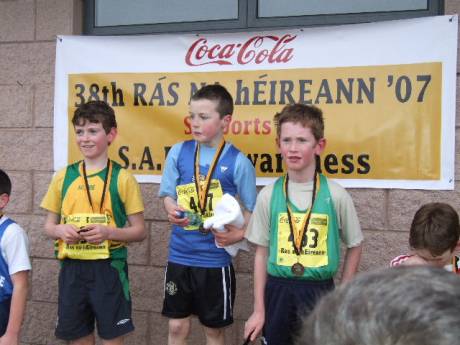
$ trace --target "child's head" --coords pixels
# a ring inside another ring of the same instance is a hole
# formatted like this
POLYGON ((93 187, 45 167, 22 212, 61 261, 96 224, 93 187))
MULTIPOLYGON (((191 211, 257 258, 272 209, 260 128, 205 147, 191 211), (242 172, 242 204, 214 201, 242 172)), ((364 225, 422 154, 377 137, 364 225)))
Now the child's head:
POLYGON ((212 85, 207 85, 198 90, 191 98, 191 102, 202 100, 206 100, 210 101, 215 102, 215 109, 219 114, 221 119, 228 115, 233 115, 233 99, 231 95, 226 88, 218 84, 210 84, 212 85))
POLYGON ((115 118, 114 110, 106 103, 102 101, 91 101, 82 105, 75 110, 72 122, 74 126, 77 144, 86 161, 102 158, 106 159, 108 147, 113 141, 117 134, 117 124, 115 118))
POLYGON ((289 122, 293 123, 297 123, 301 124, 304 128, 310 128, 311 132, 317 141, 324 138, 324 123, 322 111, 318 108, 314 106, 301 104, 294 104, 290 105, 286 105, 281 112, 276 114, 274 118, 274 122, 276 127, 277 133, 277 137, 280 137, 282 125, 289 122))
POLYGON ((221 140, 223 136, 223 132, 230 122, 233 111, 233 99, 229 92, 222 86, 217 84, 204 86, 191 97, 189 108, 190 122, 193 137, 197 142, 211 146, 216 146, 221 140))
POLYGON ((11 191, 12 186, 11 181, 9 177, 6 173, 6 172, 0 169, 0 212, 7 205, 11 191))
POLYGON ((117 128, 117 125, 113 108, 109 106, 106 102, 102 101, 90 101, 83 104, 76 109, 73 116, 72 120, 73 126, 83 126, 86 122, 93 123, 101 123, 107 135, 111 130, 113 128, 117 128))
POLYGON ((450 205, 443 203, 429 203, 422 206, 416 213, 411 224, 409 242, 412 249, 416 254, 424 259, 429 263, 436 266, 445 266, 450 260, 459 240, 460 232, 459 218, 457 213, 450 205))
POLYGON ((293 177, 295 173, 299 181, 307 181, 311 179, 316 168, 316 159, 322 152, 326 144, 324 137, 324 123, 321 110, 313 106, 298 104, 293 104, 284 106, 281 112, 275 115, 274 120, 277 132, 277 144, 287 168, 289 174, 293 177))

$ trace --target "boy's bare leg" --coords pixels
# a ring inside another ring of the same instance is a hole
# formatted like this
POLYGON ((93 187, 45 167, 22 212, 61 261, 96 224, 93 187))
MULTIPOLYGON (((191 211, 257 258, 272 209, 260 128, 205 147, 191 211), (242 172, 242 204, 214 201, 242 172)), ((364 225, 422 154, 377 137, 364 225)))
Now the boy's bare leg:
POLYGON ((169 319, 169 324, 168 345, 186 345, 186 340, 190 331, 190 317, 179 319, 169 319))
POLYGON ((93 333, 81 338, 80 338, 76 340, 70 341, 70 345, 93 345, 95 344, 95 340, 94 333, 93 333))
POLYGON ((124 337, 122 336, 116 338, 108 340, 102 340, 102 344, 105 345, 123 345, 124 343, 124 337))
POLYGON ((205 327, 204 325, 204 329, 206 337, 206 345, 224 345, 225 340, 224 333, 225 328, 213 328, 205 327))

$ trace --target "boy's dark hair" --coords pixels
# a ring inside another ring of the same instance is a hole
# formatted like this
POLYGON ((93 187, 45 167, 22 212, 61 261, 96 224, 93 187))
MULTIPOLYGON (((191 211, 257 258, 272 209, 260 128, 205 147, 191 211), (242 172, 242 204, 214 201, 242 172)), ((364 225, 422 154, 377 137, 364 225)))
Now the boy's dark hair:
POLYGON ((12 186, 11 181, 9 177, 6 172, 1 169, 0 170, 0 194, 5 194, 10 195, 11 193, 12 186))
POLYGON ((416 213, 411 224, 409 242, 410 246, 414 249, 426 249, 434 256, 442 255, 447 250, 453 251, 459 239, 460 232, 459 217, 456 211, 450 205, 443 203, 429 203, 422 206, 416 213))
POLYGON ((233 104, 233 99, 231 95, 226 88, 221 85, 217 84, 210 84, 212 85, 207 85, 199 89, 191 98, 191 100, 196 101, 201 99, 205 99, 213 101, 217 101, 217 111, 221 118, 229 114, 232 115, 234 107, 233 104))
POLYGON ((107 135, 112 128, 117 128, 117 125, 113 108, 103 101, 90 101, 83 104, 76 109, 73 116, 72 120, 73 126, 79 125, 83 125, 87 121, 94 123, 101 123, 107 135))
POLYGON ((276 128, 278 137, 280 136, 282 124, 287 122, 300 123, 302 126, 310 128, 316 140, 322 139, 324 136, 324 124, 323 115, 321 109, 311 105, 297 104, 293 104, 291 105, 287 105, 283 108, 281 112, 276 114, 274 117, 274 121, 276 128))

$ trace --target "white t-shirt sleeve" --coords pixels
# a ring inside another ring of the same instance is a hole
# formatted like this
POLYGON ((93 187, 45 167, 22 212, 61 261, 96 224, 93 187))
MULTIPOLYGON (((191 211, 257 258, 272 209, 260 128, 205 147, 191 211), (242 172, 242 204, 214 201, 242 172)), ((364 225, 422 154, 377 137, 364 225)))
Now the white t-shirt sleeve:
POLYGON ((269 246, 270 234, 271 223, 270 222, 270 211, 271 197, 273 192, 274 184, 265 186, 258 195, 255 207, 250 219, 246 230, 245 237, 252 243, 260 246, 267 247, 269 246))
POLYGON ((31 265, 29 255, 29 244, 27 234, 18 224, 14 223, 8 226, 1 240, 0 245, 1 250, 7 264, 10 275, 14 274, 21 271, 31 270, 31 265))
POLYGON ((363 235, 360 224, 354 204, 350 195, 343 187, 334 181, 328 179, 328 183, 330 191, 335 207, 340 230, 341 239, 345 244, 347 248, 355 247, 361 244, 363 240, 363 235))

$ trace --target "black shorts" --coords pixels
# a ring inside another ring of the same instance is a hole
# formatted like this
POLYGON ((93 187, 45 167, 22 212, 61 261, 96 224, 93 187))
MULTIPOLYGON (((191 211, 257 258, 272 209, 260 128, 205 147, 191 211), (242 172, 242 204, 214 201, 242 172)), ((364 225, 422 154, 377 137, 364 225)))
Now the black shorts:
POLYGON ((11 297, 7 299, 0 302, 0 337, 2 337, 6 331, 8 324, 10 311, 11 297))
POLYGON ((131 316, 131 301, 129 290, 127 263, 122 260, 73 260, 67 259, 62 262, 59 279, 58 320, 55 333, 56 337, 65 340, 75 340, 93 333, 95 320, 97 325, 98 334, 103 339, 110 340, 131 332, 134 328, 131 316))
POLYGON ((185 318, 192 314, 197 315, 200 321, 204 326, 212 328, 219 328, 227 326, 233 323, 233 308, 236 288, 235 283, 235 273, 232 265, 220 268, 207 268, 187 266, 169 262, 166 268, 165 279, 165 290, 162 314, 170 318, 185 318))
POLYGON ((334 289, 334 283, 332 279, 320 281, 300 280, 272 277, 268 275, 265 290, 265 322, 263 330, 263 335, 267 345, 292 345, 300 331, 302 324, 302 319, 311 312, 321 296, 334 289))

